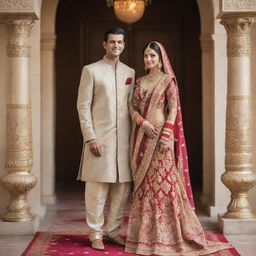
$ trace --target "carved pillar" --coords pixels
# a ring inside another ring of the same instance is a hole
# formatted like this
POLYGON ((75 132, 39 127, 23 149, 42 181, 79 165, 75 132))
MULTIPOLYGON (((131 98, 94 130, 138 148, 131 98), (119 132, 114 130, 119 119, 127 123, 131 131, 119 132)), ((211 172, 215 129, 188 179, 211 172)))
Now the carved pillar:
POLYGON ((30 33, 34 23, 32 19, 14 19, 6 20, 6 24, 8 31, 8 42, 7 51, 9 67, 8 68, 9 73, 8 76, 7 119, 7 154, 6 167, 8 172, 2 179, 2 184, 5 189, 9 191, 10 195, 11 201, 7 208, 7 212, 3 217, 3 221, 27 221, 33 219, 26 198, 27 192, 33 188, 37 182, 37 178, 31 174, 33 158, 32 157, 32 123, 30 98, 29 79, 30 42, 29 41, 30 33))
POLYGON ((226 152, 225 163, 226 171, 221 178, 223 183, 228 187, 231 192, 231 200, 227 208, 227 211, 223 217, 228 218, 242 219, 255 217, 250 208, 248 200, 248 191, 252 188, 255 183, 256 179, 255 175, 252 170, 253 163, 252 118, 251 99, 250 95, 251 85, 250 76, 251 78, 250 67, 250 32, 251 26, 255 23, 255 19, 252 17, 228 16, 222 18, 221 22, 226 28, 228 39, 227 43, 228 65, 228 85, 227 100, 226 123, 226 152))

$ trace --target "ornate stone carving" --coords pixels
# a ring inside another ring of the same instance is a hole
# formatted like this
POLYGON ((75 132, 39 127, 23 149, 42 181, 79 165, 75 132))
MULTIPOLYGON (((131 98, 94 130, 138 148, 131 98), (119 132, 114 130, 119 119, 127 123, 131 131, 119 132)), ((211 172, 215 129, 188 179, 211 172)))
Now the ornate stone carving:
POLYGON ((223 24, 227 31, 228 35, 233 34, 237 34, 235 35, 242 34, 249 34, 250 32, 251 27, 255 22, 255 18, 253 17, 243 17, 234 16, 230 17, 225 17, 221 20, 221 24, 223 24))
MULTIPOLYGON (((24 98, 27 104, 11 104, 7 105, 7 155, 6 166, 9 172, 0 180, 4 188, 9 191, 11 200, 6 213, 3 217, 3 221, 27 221, 33 219, 26 198, 28 191, 34 187, 37 181, 37 178, 31 174, 33 161, 32 144, 32 118, 29 93, 29 83, 27 79, 22 79, 24 76, 23 72, 29 72, 29 61, 9 61, 14 65, 10 65, 10 77, 15 69, 16 80, 9 84, 10 88, 10 92, 15 92, 15 97, 11 100, 15 100, 18 102, 24 102, 24 98), (22 89, 18 87, 21 86, 20 80, 22 83, 22 89)), ((8 57, 30 57, 30 47, 29 38, 34 22, 31 18, 24 19, 20 18, 11 19, 5 21, 8 31, 8 38, 7 53, 8 57)), ((14 3, 16 1, 9 1, 10 3, 14 3)))
POLYGON ((243 169, 245 170, 249 168, 251 169, 253 164, 253 154, 251 153, 245 153, 237 152, 235 153, 227 153, 225 158, 225 162, 226 166, 229 170, 236 171, 243 169))
POLYGON ((6 166, 9 170, 16 171, 30 171, 32 168, 32 133, 31 126, 32 122, 31 115, 31 105, 8 104, 7 107, 7 161, 6 166))
POLYGON ((4 10, 5 11, 18 11, 27 9, 31 9, 33 6, 33 1, 31 0, 0 0, 0 11, 4 10))
POLYGON ((252 144, 252 130, 250 129, 241 130, 231 129, 226 129, 226 149, 229 150, 241 152, 241 151, 243 152, 247 147, 247 149, 252 147, 251 142, 252 144))
POLYGON ((26 199, 27 195, 27 192, 33 188, 37 182, 37 178, 29 172, 21 172, 19 173, 15 172, 11 172, 4 176, 1 181, 4 188, 10 193, 11 201, 7 208, 7 212, 3 218, 4 221, 16 222, 17 221, 29 221, 33 219, 33 215, 30 212, 30 207, 29 207, 26 199))
POLYGON ((255 183, 256 177, 252 171, 253 163, 252 128, 251 105, 251 100, 249 96, 240 95, 242 96, 228 96, 227 101, 226 135, 226 149, 225 164, 226 172, 222 175, 221 179, 231 192, 231 200, 228 206, 228 212, 223 216, 226 218, 248 218, 255 217, 251 210, 248 200, 248 192, 255 183))
MULTIPOLYGON (((227 54, 229 59, 228 78, 228 90, 226 118, 226 139, 225 172, 221 177, 222 182, 226 185, 231 192, 231 200, 228 206, 228 210, 223 218, 239 218, 239 219, 255 217, 250 208, 248 200, 248 191, 252 188, 256 181, 256 177, 252 170, 253 162, 252 129, 252 118, 251 99, 249 95, 243 95, 245 91, 250 91, 250 79, 244 79, 243 87, 231 81, 238 79, 241 80, 242 75, 251 76, 248 66, 249 62, 245 62, 243 58, 239 58, 246 56, 249 58, 251 54, 250 35, 251 26, 255 23, 254 17, 242 17, 229 14, 223 17, 220 23, 225 26, 227 33, 227 54), (246 70, 246 74, 242 74, 246 70)), ((239 3, 243 4, 242 1, 225 1, 225 4, 229 2, 231 8, 231 4, 239 3)))
POLYGON ((253 186, 255 184, 256 178, 255 174, 250 171, 226 171, 221 177, 222 182, 228 187, 231 192, 231 200, 227 208, 228 208, 228 212, 223 216, 226 218, 233 218, 237 219, 246 218, 250 218, 255 217, 250 208, 250 206, 248 200, 248 192, 253 186))
POLYGON ((247 152, 252 150, 252 118, 250 110, 251 110, 251 97, 247 95, 241 95, 239 96, 228 96, 227 100, 228 104, 227 103, 226 126, 226 150, 229 152, 247 152))
POLYGON ((251 50, 250 43, 250 39, 249 35, 240 36, 236 38, 236 40, 233 39, 235 38, 228 38, 228 42, 227 55, 230 56, 250 56, 251 50))
POLYGON ((227 108, 227 112, 226 119, 227 129, 238 129, 242 128, 242 130, 251 128, 252 124, 251 113, 247 110, 252 108, 251 107, 251 97, 249 96, 244 95, 242 96, 229 96, 227 99, 228 103, 227 108))
POLYGON ((29 19, 24 19, 17 20, 19 19, 15 20, 7 20, 6 22, 8 30, 8 36, 9 36, 8 40, 7 53, 8 57, 30 57, 30 44, 29 39, 31 32, 31 30, 34 24, 34 21, 29 19))
POLYGON ((37 181, 36 177, 30 173, 32 169, 33 160, 32 157, 32 132, 31 128, 32 124, 31 113, 31 106, 28 104, 7 104, 7 157, 6 166, 9 171, 7 175, 3 177, 2 182, 3 187, 8 190, 11 196, 11 201, 7 209, 7 213, 2 219, 6 221, 23 221, 32 220, 33 216, 30 214, 28 205, 26 199, 27 192, 34 187, 37 181))
POLYGON ((256 1, 254 0, 223 0, 224 4, 224 6, 223 6, 225 11, 230 10, 244 10, 255 9, 256 7, 256 1))
POLYGON ((228 56, 232 57, 233 56, 250 56, 251 51, 250 40, 250 31, 251 27, 255 22, 255 18, 251 17, 238 17, 232 16, 234 17, 226 17, 221 20, 221 24, 223 24, 227 31, 228 36, 227 47, 227 52, 228 56))

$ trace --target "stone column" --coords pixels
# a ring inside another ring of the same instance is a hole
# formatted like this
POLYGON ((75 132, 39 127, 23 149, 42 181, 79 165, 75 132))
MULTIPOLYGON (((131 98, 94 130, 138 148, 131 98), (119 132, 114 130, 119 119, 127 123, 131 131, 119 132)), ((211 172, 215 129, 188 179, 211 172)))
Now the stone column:
POLYGON ((8 80, 7 111, 7 155, 6 166, 8 173, 3 177, 1 181, 4 188, 9 191, 11 200, 6 213, 2 219, 6 221, 16 222, 33 220, 33 216, 30 212, 26 197, 27 193, 35 186, 38 178, 31 174, 33 161, 32 150, 32 124, 29 79, 30 44, 29 39, 34 22, 32 18, 17 18, 13 17, 13 19, 7 19, 6 24, 8 31, 8 43, 7 47, 8 63, 8 80))
POLYGON ((42 108, 42 158, 42 186, 43 202, 47 204, 55 203, 56 199, 55 192, 55 126, 55 74, 54 57, 56 36, 52 33, 42 33, 41 44, 41 78, 42 108), (44 103, 47 101, 47 104, 44 103))
POLYGON ((228 187, 231 192, 231 200, 227 208, 224 218, 228 218, 243 219, 255 217, 250 208, 248 200, 248 192, 255 183, 256 179, 252 169, 253 163, 252 118, 251 99, 250 95, 251 91, 250 54, 250 27, 255 23, 255 19, 251 17, 228 16, 222 18, 221 22, 226 28, 228 39, 227 44, 228 66, 228 83, 227 100, 226 123, 226 147, 225 167, 226 171, 221 178, 223 183, 228 187))

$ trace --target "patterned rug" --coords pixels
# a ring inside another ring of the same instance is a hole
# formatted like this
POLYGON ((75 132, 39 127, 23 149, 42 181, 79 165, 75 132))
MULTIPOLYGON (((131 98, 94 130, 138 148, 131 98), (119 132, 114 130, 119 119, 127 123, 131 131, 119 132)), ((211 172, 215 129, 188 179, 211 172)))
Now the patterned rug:
MULTIPOLYGON (((92 256, 100 256, 104 255, 119 256, 121 255, 126 256, 136 255, 134 254, 125 253, 123 247, 107 242, 104 238, 105 250, 103 251, 98 251, 91 249, 89 240, 87 235, 67 233, 66 234, 62 233, 42 232, 38 232, 30 243, 27 248, 21 256, 64 256, 68 255, 79 256, 83 256, 87 255, 92 256)), ((206 238, 211 240, 216 241, 228 242, 226 238, 222 235, 218 233, 210 231, 206 231, 206 238)), ((211 256, 241 256, 234 247, 230 249, 221 251, 217 253, 211 254, 211 256)))

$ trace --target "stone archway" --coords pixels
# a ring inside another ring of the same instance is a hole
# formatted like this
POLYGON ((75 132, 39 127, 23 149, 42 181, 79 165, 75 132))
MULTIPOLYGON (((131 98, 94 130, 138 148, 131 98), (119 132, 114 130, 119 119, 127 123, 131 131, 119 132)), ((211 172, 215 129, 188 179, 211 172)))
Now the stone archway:
MULTIPOLYGON (((215 187, 219 186, 226 190, 219 177, 224 169, 224 152, 220 152, 216 155, 216 148, 224 148, 224 137, 217 133, 217 141, 215 132, 216 108, 214 100, 215 88, 214 65, 216 66, 214 52, 214 42, 218 36, 222 43, 218 46, 223 52, 225 49, 225 31, 221 34, 215 35, 215 18, 219 8, 216 2, 201 0, 197 0, 200 13, 201 25, 201 33, 202 63, 203 113, 203 189, 202 202, 208 206, 212 206, 210 214, 214 215, 221 210, 224 211, 227 201, 223 196, 222 190, 216 197, 215 191, 215 187)), ((54 107, 54 62, 55 32, 55 18, 58 1, 54 1, 44 0, 42 4, 41 31, 41 48, 42 58, 41 62, 42 102, 46 99, 50 102, 46 105, 42 105, 42 192, 45 203, 55 202, 55 187, 54 180, 55 176, 54 163, 54 107)), ((223 113, 222 117, 218 116, 218 120, 217 129, 224 129, 225 118, 223 113)), ((225 78, 219 85, 223 86, 225 83, 225 78)), ((221 65, 224 69, 225 62, 222 62, 221 65)))

